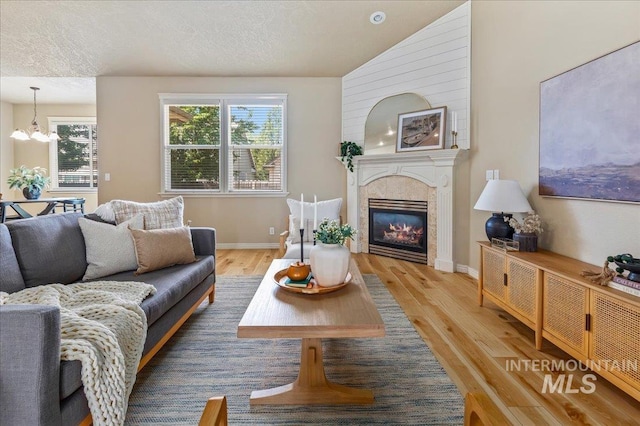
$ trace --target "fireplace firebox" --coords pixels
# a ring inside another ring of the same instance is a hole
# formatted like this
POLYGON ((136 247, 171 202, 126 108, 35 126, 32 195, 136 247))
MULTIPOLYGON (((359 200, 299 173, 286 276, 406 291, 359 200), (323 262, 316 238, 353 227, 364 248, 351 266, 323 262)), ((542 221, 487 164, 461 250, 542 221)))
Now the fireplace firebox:
POLYGON ((427 260, 427 201, 376 199, 368 199, 369 209, 369 253, 376 254, 426 264, 427 260))

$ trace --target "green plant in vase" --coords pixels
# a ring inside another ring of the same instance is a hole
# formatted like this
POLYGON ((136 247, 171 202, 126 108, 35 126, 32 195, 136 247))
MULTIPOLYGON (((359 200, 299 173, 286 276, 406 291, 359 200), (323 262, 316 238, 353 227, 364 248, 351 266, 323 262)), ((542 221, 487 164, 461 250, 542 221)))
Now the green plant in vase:
POLYGON ((50 178, 46 176, 47 170, 44 168, 36 166, 32 170, 23 165, 18 168, 12 170, 11 168, 7 183, 10 189, 22 189, 25 198, 30 199, 38 199, 40 196, 43 189, 49 186, 50 178))
POLYGON ((350 260, 350 251, 344 244, 348 237, 352 239, 357 232, 353 227, 347 224, 340 225, 339 221, 325 218, 319 224, 315 237, 319 244, 313 246, 310 252, 310 257, 311 269, 319 286, 326 287, 330 287, 340 285, 345 282, 349 270, 350 260))
POLYGON ((324 244, 338 244, 343 245, 348 238, 353 239, 357 232, 351 225, 347 224, 340 225, 338 221, 325 218, 318 226, 317 232, 315 236, 316 240, 321 242, 324 244))

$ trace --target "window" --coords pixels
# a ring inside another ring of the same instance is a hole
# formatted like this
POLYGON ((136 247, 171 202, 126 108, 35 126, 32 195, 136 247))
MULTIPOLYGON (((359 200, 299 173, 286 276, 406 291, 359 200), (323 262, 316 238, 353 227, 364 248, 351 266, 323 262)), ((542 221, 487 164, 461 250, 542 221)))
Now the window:
POLYGON ((51 186, 53 190, 90 188, 97 188, 98 184, 97 126, 95 117, 49 117, 49 131, 56 131, 60 139, 50 143, 50 168, 51 186))
POLYGON ((285 169, 286 123, 286 95, 195 95, 161 94, 163 132, 162 163, 164 192, 219 194, 280 193, 286 191, 285 169))

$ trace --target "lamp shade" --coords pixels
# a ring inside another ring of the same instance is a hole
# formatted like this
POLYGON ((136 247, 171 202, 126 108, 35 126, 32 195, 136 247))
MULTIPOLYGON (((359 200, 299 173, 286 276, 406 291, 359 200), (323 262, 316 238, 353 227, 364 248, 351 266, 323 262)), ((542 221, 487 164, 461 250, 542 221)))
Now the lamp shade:
POLYGON ((523 192, 518 182, 514 180, 502 180, 497 179, 493 180, 489 180, 474 207, 475 210, 512 213, 517 212, 530 212, 532 209, 523 192))
POLYGON ((517 212, 527 212, 532 210, 518 182, 513 180, 499 180, 489 180, 474 207, 475 210, 489 211, 494 212, 485 225, 485 231, 490 242, 495 238, 503 238, 512 239, 514 230, 508 223, 512 213, 517 212))

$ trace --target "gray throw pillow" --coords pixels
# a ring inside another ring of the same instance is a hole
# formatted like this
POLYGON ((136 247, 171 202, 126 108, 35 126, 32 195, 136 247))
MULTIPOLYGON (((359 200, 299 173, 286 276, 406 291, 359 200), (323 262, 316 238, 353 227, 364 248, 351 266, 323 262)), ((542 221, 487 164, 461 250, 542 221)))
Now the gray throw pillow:
POLYGON ((79 223, 85 242, 87 267, 82 281, 99 278, 117 273, 137 269, 137 263, 134 245, 129 229, 144 229, 144 217, 141 213, 116 226, 79 217, 79 223))

